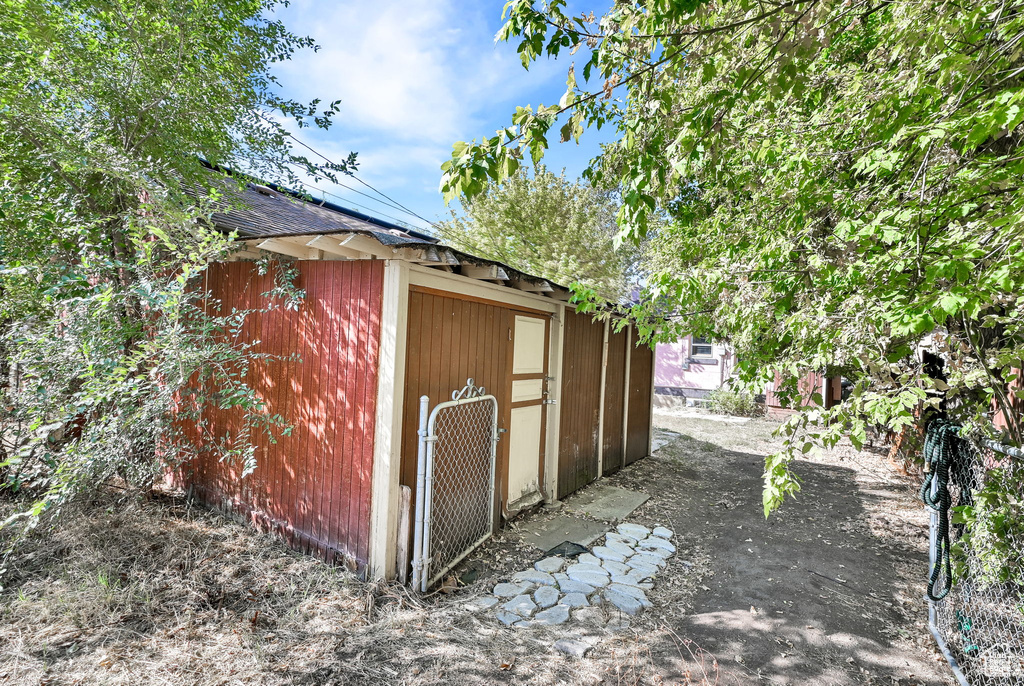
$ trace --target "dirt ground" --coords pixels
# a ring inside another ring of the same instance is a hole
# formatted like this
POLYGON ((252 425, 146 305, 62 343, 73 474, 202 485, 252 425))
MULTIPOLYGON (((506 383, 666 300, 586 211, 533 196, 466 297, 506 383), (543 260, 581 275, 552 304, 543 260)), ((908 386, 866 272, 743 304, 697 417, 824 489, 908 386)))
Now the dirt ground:
POLYGON ((516 523, 482 548, 459 570, 460 587, 421 598, 393 584, 360 582, 351 575, 288 550, 276 540, 177 499, 127 500, 109 496, 80 507, 55 534, 30 542, 4 575, 0 603, 0 684, 573 684, 946 684, 945 672, 924 626, 923 583, 926 565, 926 518, 914 499, 914 483, 897 475, 878 458, 848 449, 799 464, 805 492, 766 522, 760 512, 761 458, 771 449, 770 423, 761 419, 737 426, 701 418, 656 415, 656 424, 683 434, 678 440, 606 481, 653 496, 630 520, 673 527, 678 551, 649 595, 655 606, 629 622, 601 607, 587 621, 553 629, 508 630, 489 613, 467 612, 466 604, 541 556, 522 542, 516 523), (584 659, 563 655, 552 646, 560 638, 586 639, 595 646, 584 659))
MULTIPOLYGON (((771 422, 758 419, 742 425, 656 414, 656 425, 681 433, 683 437, 659 451, 656 457, 616 477, 620 485, 640 487, 656 478, 662 483, 687 484, 680 502, 669 504, 655 491, 643 514, 667 511, 677 532, 698 542, 711 564, 689 606, 671 624, 672 630, 718 656, 722 683, 823 684, 948 684, 948 671, 932 643, 925 624, 924 581, 927 571, 927 517, 916 499, 917 480, 898 475, 882 458, 847 447, 796 464, 803 491, 765 521, 760 506, 764 454, 772 449, 771 422)), ((652 654, 668 654, 670 646, 651 645, 652 654)))

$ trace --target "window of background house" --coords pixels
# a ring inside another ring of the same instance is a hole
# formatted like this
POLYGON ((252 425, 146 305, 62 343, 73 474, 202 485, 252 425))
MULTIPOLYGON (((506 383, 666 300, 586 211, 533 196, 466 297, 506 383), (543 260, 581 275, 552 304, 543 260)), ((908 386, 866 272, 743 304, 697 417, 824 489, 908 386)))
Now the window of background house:
POLYGON ((706 338, 692 337, 691 340, 691 357, 713 357, 713 346, 706 338))

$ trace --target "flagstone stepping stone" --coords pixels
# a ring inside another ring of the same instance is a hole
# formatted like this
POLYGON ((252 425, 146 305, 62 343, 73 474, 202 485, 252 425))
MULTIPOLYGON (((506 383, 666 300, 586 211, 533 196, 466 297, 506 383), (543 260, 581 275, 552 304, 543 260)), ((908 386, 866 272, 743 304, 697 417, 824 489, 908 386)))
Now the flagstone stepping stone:
MULTIPOLYGON (((667 565, 667 561, 678 549, 670 542, 674 531, 660 525, 651 530, 644 526, 630 522, 622 522, 612 531, 605 534, 604 543, 573 559, 551 554, 534 562, 532 568, 513 574, 510 581, 497 584, 490 595, 473 599, 465 604, 465 609, 476 612, 493 608, 499 621, 506 625, 523 628, 560 625, 572 619, 585 625, 616 629, 629 627, 629 616, 636 615, 652 605, 646 594, 655 587, 655 578, 667 565), (607 614, 610 607, 617 609, 618 613, 607 614)), ((594 644, 592 640, 561 639, 566 654, 582 654, 594 644)))
POLYGON ((567 580, 559 582, 559 587, 561 591, 567 594, 578 593, 586 595, 589 595, 597 589, 589 584, 571 579, 567 579, 567 580))
POLYGON ((606 569, 611 575, 619 574, 623 575, 629 573, 629 568, 626 563, 621 563, 609 560, 607 560, 602 563, 602 567, 606 569))
POLYGON ((651 532, 648 528, 638 524, 627 522, 622 522, 616 528, 618 533, 631 537, 639 541, 649 536, 651 532))
POLYGON ((593 548, 593 554, 603 561, 609 560, 619 562, 625 562, 626 556, 621 553, 604 546, 597 546, 593 548))
POLYGON ((675 552, 676 550, 675 546, 667 540, 663 538, 653 536, 639 543, 638 547, 640 550, 655 549, 667 551, 670 554, 675 552))
POLYGON ((605 573, 597 573, 589 571, 569 571, 570 579, 586 584, 595 588, 602 588, 610 583, 610 577, 605 573))
POLYGON ((565 572, 572 578, 573 572, 590 572, 608 575, 610 572, 601 565, 592 565, 588 563, 582 563, 569 566, 565 572))
POLYGON ((573 608, 578 607, 584 607, 590 605, 587 596, 583 593, 568 593, 558 600, 558 604, 573 608))
POLYGON ((618 541, 607 541, 604 547, 621 554, 625 557, 631 556, 635 551, 634 547, 618 541))
POLYGON ((618 542, 633 547, 637 544, 637 540, 630 536, 626 536, 616 532, 610 532, 605 536, 606 543, 611 542, 618 542))
POLYGON ((514 613, 524 617, 529 617, 536 611, 537 606, 529 595, 524 594, 516 597, 505 603, 502 607, 505 611, 514 613))
POLYGON ((649 590, 653 589, 654 585, 653 583, 641 581, 634 576, 629 574, 624 575, 612 575, 611 580, 611 584, 621 584, 638 588, 638 589, 649 590))
POLYGON ((465 604, 466 609, 473 612, 478 612, 492 608, 500 602, 499 598, 492 596, 484 596, 475 599, 465 604))
POLYGON ((643 548, 638 551, 638 554, 642 553, 647 555, 659 557, 664 560, 671 556, 673 553, 665 549, 658 547, 651 547, 647 548, 643 548))
POLYGON ((605 600, 621 611, 632 616, 638 614, 643 610, 644 606, 637 598, 619 592, 606 590, 603 594, 605 600))
POLYGON ((618 583, 611 583, 605 590, 606 596, 608 592, 619 593, 633 597, 646 606, 651 605, 643 589, 634 586, 618 583))
POLYGON ((565 564, 565 559, 560 557, 548 557, 536 562, 534 565, 535 570, 551 574, 556 573, 561 571, 565 564))
POLYGON ((581 658, 585 657, 593 648, 592 643, 580 640, 568 639, 560 639, 554 643, 554 648, 561 653, 574 657, 581 658))
POLYGON ((551 606, 558 602, 560 595, 559 591, 555 588, 550 586, 543 586, 534 591, 534 600, 539 608, 546 608, 551 606))
POLYGON ((499 598, 505 598, 517 596, 529 591, 533 585, 513 583, 498 583, 493 590, 493 595, 499 598))
POLYGON ((658 573, 659 568, 653 565, 647 564, 634 558, 630 560, 629 569, 629 575, 634 576, 639 581, 645 581, 654 577, 658 573))
POLYGON ((667 563, 664 557, 658 554, 653 549, 639 552, 629 560, 631 565, 635 563, 650 565, 662 569, 666 566, 667 563))
POLYGON ((520 615, 504 610, 499 610, 496 615, 498 620, 507 626, 512 626, 523 619, 520 615))
POLYGON ((534 570, 526 570, 512 574, 512 579, 515 581, 525 582, 533 584, 542 585, 554 586, 557 582, 550 573, 534 570))
POLYGON ((533 619, 532 626, 541 625, 550 626, 562 624, 568 621, 570 617, 570 608, 564 605, 556 605, 536 614, 533 619))

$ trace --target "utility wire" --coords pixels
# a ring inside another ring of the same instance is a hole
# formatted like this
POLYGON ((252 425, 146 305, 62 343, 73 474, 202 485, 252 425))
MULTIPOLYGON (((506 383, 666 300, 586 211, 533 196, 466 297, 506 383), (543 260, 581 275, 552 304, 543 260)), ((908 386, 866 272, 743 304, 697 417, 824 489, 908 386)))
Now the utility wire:
POLYGON ((377 208, 373 208, 356 202, 350 199, 318 188, 312 185, 299 180, 298 182, 309 191, 332 197, 343 201, 347 204, 356 206, 391 220, 400 224, 409 224, 404 220, 382 212, 377 208))
MULTIPOLYGON (((368 198, 372 201, 383 205, 390 208, 421 219, 423 219, 408 212, 402 207, 377 198, 373 196, 358 190, 338 181, 331 181, 336 185, 368 198)), ((352 204, 358 204, 347 198, 337 194, 322 190, 312 185, 300 180, 297 182, 309 189, 343 200, 352 204)), ((366 209, 372 209, 362 205, 357 205, 366 209)), ((297 164, 294 166, 302 166, 297 164)), ((371 211, 378 211, 374 209, 371 211)))
MULTIPOLYGON (((425 222, 433 228, 434 223, 415 212, 376 188, 367 182, 351 173, 352 178, 386 199, 405 212, 425 222)), ((334 162, 322 153, 299 139, 289 132, 286 132, 288 136, 298 143, 298 144, 322 158, 330 164, 337 166, 334 162)))

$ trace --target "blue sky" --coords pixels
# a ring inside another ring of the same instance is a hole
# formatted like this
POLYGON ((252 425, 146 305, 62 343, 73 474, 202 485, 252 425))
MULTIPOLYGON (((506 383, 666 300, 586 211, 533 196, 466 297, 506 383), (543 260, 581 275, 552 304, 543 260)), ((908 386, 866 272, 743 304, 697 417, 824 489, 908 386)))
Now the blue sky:
MULTIPOLYGON (((283 94, 298 100, 341 100, 341 113, 330 130, 292 131, 302 140, 332 159, 343 159, 351 151, 358 152, 359 177, 431 222, 449 216, 438 190, 441 164, 449 158, 453 142, 492 135, 496 129, 509 124, 516 105, 555 104, 564 91, 566 71, 573 60, 581 62, 584 54, 535 64, 529 72, 523 69, 513 44, 494 42, 505 0, 359 0, 337 3, 312 0, 296 0, 276 13, 293 32, 313 37, 321 47, 317 53, 306 49, 275 69, 284 87, 283 94)), ((568 176, 577 177, 598 149, 599 138, 592 131, 576 144, 554 145, 544 162, 556 171, 564 167, 568 176)), ((425 223, 344 188, 324 183, 319 188, 339 196, 326 199, 379 216, 388 215, 419 227, 425 223)), ((349 179, 346 184, 373 195, 371 190, 349 179)))

